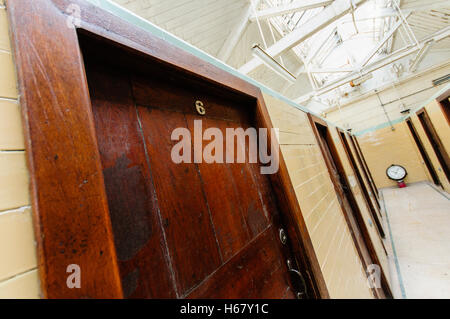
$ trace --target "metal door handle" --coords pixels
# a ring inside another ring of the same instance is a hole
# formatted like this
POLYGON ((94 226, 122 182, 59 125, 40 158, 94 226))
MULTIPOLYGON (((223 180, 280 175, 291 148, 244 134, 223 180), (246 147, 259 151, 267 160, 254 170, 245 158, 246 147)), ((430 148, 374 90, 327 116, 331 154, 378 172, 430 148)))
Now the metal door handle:
POLYGON ((299 299, 303 299, 306 295, 307 297, 307 288, 306 283, 302 274, 297 270, 293 268, 291 260, 287 260, 287 264, 289 272, 291 272, 295 274, 299 277, 301 284, 302 290, 304 291, 298 292, 297 293, 297 298, 299 299))

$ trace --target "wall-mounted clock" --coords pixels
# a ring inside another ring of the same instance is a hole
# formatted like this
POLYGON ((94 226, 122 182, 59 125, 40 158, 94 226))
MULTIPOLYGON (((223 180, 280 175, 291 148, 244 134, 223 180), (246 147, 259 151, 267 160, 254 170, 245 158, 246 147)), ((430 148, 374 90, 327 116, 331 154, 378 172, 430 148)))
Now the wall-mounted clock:
POLYGON ((406 179, 407 173, 406 169, 402 166, 393 164, 386 171, 387 177, 397 182, 400 188, 406 187, 406 185, 404 182, 405 177, 406 179))

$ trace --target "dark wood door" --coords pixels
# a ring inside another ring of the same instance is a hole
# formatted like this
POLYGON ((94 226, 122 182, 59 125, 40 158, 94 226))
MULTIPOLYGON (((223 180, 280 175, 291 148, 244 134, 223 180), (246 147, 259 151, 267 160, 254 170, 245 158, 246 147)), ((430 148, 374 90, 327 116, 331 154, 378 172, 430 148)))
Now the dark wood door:
MULTIPOLYGON (((352 166, 359 185, 360 185, 361 191, 370 212, 373 220, 376 226, 378 232, 382 238, 385 238, 385 234, 380 217, 381 213, 379 211, 377 206, 373 205, 370 195, 361 174, 347 140, 345 133, 339 130, 339 134, 349 160, 352 166)), ((373 201, 377 201, 376 197, 373 201)), ((368 177, 366 175, 367 179, 368 181, 368 177)))
POLYGON ((443 171, 446 176, 448 181, 450 182, 450 159, 443 145, 443 144, 436 131, 425 109, 423 109, 417 113, 420 122, 438 159, 443 171))
MULTIPOLYGON (((366 162, 358 143, 355 137, 353 136, 349 137, 349 139, 355 151, 355 154, 358 161, 369 186, 372 194, 373 194, 374 198, 374 200, 378 208, 378 210, 382 208, 381 207, 379 201, 378 191, 374 183, 366 162)), ((358 169, 357 165, 355 169, 358 169)))
POLYGON ((440 101, 440 106, 443 113, 446 119, 447 124, 450 125, 450 97, 448 97, 440 101))
MULTIPOLYGON (((347 180, 344 169, 327 127, 318 123, 313 122, 313 124, 317 130, 317 135, 323 155, 335 189, 337 194, 338 200, 344 212, 344 216, 349 228, 363 266, 367 269, 368 266, 375 263, 372 258, 366 241, 371 239, 366 236, 364 238, 364 233, 367 232, 356 200, 347 180)), ((384 293, 381 289, 380 291, 373 290, 374 296, 377 297, 385 297, 384 293)))
POLYGON ((408 119, 407 118, 406 123, 415 142, 416 146, 417 146, 426 166, 432 178, 434 184, 440 186, 441 184, 437 174, 428 155, 418 134, 411 120, 412 119, 408 119))
MULTIPOLYGON (((191 133, 190 149, 195 144, 194 121, 201 120, 203 132, 210 127, 222 131, 225 138, 227 128, 248 128, 253 115, 243 101, 239 103, 218 92, 193 85, 159 72, 140 72, 84 56, 101 159, 121 278, 125 296, 129 298, 284 298, 307 297, 307 288, 301 273, 295 272, 299 264, 291 252, 288 239, 285 245, 280 238, 281 223, 276 200, 267 175, 260 175, 260 164, 244 163, 205 163, 204 159, 195 163, 174 163, 170 153, 178 140, 172 140, 172 134, 176 128, 187 128, 191 133), (206 109, 204 117, 198 114, 194 104, 200 98, 206 109)), ((248 144, 236 139, 235 148, 245 148, 248 157, 248 144)))
MULTIPOLYGON (((374 264, 380 266, 380 262, 357 202, 347 179, 343 165, 326 123, 310 115, 310 121, 319 143, 323 155, 339 201, 343 210, 345 218, 363 266, 368 270, 369 266, 374 264)), ((392 294, 385 272, 380 267, 381 275, 381 286, 371 290, 376 298, 391 298, 392 294)), ((350 163, 353 170, 355 170, 354 161, 350 163)), ((346 153, 348 154, 348 145, 344 145, 346 153)), ((361 183, 357 180, 358 185, 361 183)))
POLYGON ((363 152, 359 144, 358 140, 356 136, 352 135, 351 138, 356 148, 358 153, 359 153, 364 165, 364 167, 367 173, 370 178, 370 183, 371 183, 376 195, 379 201, 379 199, 378 188, 373 177, 369 168, 363 152))
POLYGON ((337 192, 339 203, 344 206, 345 210, 352 213, 349 215, 354 215, 354 213, 351 205, 352 199, 352 195, 348 184, 342 171, 338 169, 339 165, 337 162, 336 155, 338 154, 333 154, 329 139, 327 127, 320 125, 316 124, 319 133, 319 137, 321 141, 322 151, 326 161, 328 162, 328 168, 329 168, 331 177, 334 181, 335 188, 337 192))

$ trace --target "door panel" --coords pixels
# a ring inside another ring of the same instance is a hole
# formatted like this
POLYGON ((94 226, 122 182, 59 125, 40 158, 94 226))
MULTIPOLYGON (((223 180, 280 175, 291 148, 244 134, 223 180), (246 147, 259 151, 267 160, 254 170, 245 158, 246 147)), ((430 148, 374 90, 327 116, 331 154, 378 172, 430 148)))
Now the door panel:
POLYGON ((279 250, 277 248, 273 236, 274 231, 271 227, 255 238, 242 252, 235 256, 219 269, 206 281, 191 293, 187 298, 244 298, 248 299, 257 298, 265 298, 269 299, 280 298, 294 298, 293 292, 289 287, 289 282, 285 275, 287 270, 279 250))
POLYGON ((450 97, 448 97, 439 102, 441 109, 446 119, 447 124, 450 126, 450 97))
MULTIPOLYGON (((355 158, 354 158, 346 137, 344 132, 339 132, 341 140, 346 151, 348 155, 349 160, 354 168, 355 175, 357 179, 366 202, 369 210, 372 216, 372 218, 377 227, 377 231, 382 238, 385 238, 385 234, 383 226, 380 219, 381 217, 381 213, 377 206, 374 205, 371 197, 365 183, 361 173, 357 165, 355 158)), ((376 198, 373 199, 376 201, 376 198)))
MULTIPOLYGON (((381 208, 379 201, 377 188, 374 185, 369 173, 368 168, 365 163, 365 160, 362 153, 360 151, 358 146, 357 148, 357 141, 355 144, 355 140, 353 135, 352 137, 348 137, 352 145, 355 152, 355 155, 362 171, 373 196, 373 200, 375 203, 377 207, 377 211, 382 218, 380 210, 381 208)), ((352 151, 349 146, 349 149, 350 155, 352 151)), ((357 170, 358 166, 356 166, 357 170)))
POLYGON ((425 108, 417 113, 419 119, 431 145, 446 176, 448 181, 450 182, 450 158, 447 153, 427 113, 425 108))
POLYGON ((151 168, 160 212, 167 240, 167 244, 174 270, 177 284, 182 295, 199 283, 209 274, 221 264, 222 260, 215 236, 215 232, 208 207, 203 191, 202 181, 197 168, 195 164, 174 164, 171 158, 171 149, 177 142, 171 140, 171 134, 174 129, 181 127, 186 127, 186 120, 182 113, 142 107, 138 107, 138 113, 141 119, 142 127, 151 168))
MULTIPOLYGON (((205 193, 211 212, 213 223, 218 226, 216 233, 221 251, 224 261, 226 261, 240 250, 253 238, 259 234, 268 227, 267 212, 264 211, 264 207, 258 195, 258 186, 253 181, 251 174, 251 167, 246 163, 207 163, 203 162, 198 164, 199 169, 204 185, 205 193), (226 200, 219 194, 227 194, 226 200)), ((219 128, 223 133, 228 128, 233 128, 238 127, 237 123, 206 118, 202 120, 204 130, 211 128, 219 128)), ((193 123, 198 117, 186 115, 192 136, 194 135, 193 123)), ((237 148, 241 147, 236 141, 234 149, 236 154, 237 148)))
POLYGON ((157 204, 141 134, 137 119, 136 109, 134 105, 128 79, 123 73, 99 68, 89 73, 90 86, 92 104, 98 143, 101 157, 110 213, 123 288, 125 297, 136 297, 171 298, 176 296, 169 268, 169 262, 167 252, 164 248, 164 240, 158 216, 155 212, 158 208, 157 204))
MULTIPOLYGON (((357 202, 350 186, 347 180, 346 174, 332 137, 328 130, 328 127, 319 123, 311 116, 310 121, 317 138, 331 178, 344 214, 345 218, 360 258, 362 265, 365 269, 372 264, 379 264, 377 256, 367 228, 357 202)), ((378 289, 371 289, 376 298, 385 298, 391 296, 389 288, 386 278, 382 271, 382 286, 378 289)), ((353 162, 351 162, 352 169, 355 167, 353 162)), ((348 148, 348 145, 343 146, 348 148)))
MULTIPOLYGON (((202 120, 203 131, 208 128, 218 128, 226 137, 226 128, 248 128, 250 115, 242 105, 198 88, 176 84, 172 81, 138 75, 133 71, 109 65, 102 66, 97 59, 94 63, 86 59, 86 67, 100 152, 122 283, 127 298, 210 298, 214 297, 233 298, 293 298, 302 287, 299 277, 291 276, 286 260, 291 259, 293 269, 298 267, 288 244, 282 245, 278 235, 280 229, 278 208, 268 177, 260 174, 258 163, 221 163, 173 163, 171 156, 172 147, 179 141, 171 141, 172 131, 177 128, 188 128, 192 134, 191 149, 194 141, 194 120, 202 120), (207 107, 207 114, 203 117, 195 113, 194 102, 199 96, 207 107)), ((235 154, 238 147, 245 148, 248 157, 248 143, 235 141, 235 154)))
POLYGON ((350 137, 353 142, 354 145, 361 158, 364 165, 364 167, 369 177, 370 182, 379 201, 379 199, 378 188, 373 177, 369 168, 363 152, 359 144, 358 140, 356 136, 353 135, 350 137))
POLYGON ((408 119, 407 118, 406 123, 415 142, 423 159, 426 166, 432 178, 434 184, 438 186, 442 185, 441 184, 441 183, 429 157, 417 132, 411 120, 412 119, 408 119))

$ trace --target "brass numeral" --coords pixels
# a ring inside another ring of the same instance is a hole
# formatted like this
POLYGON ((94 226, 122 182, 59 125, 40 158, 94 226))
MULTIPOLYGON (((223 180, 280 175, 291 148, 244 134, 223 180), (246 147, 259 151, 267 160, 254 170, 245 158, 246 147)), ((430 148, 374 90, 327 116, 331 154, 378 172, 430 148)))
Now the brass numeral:
POLYGON ((198 100, 195 102, 195 106, 198 114, 202 115, 202 116, 206 114, 206 110, 202 101, 198 100))

